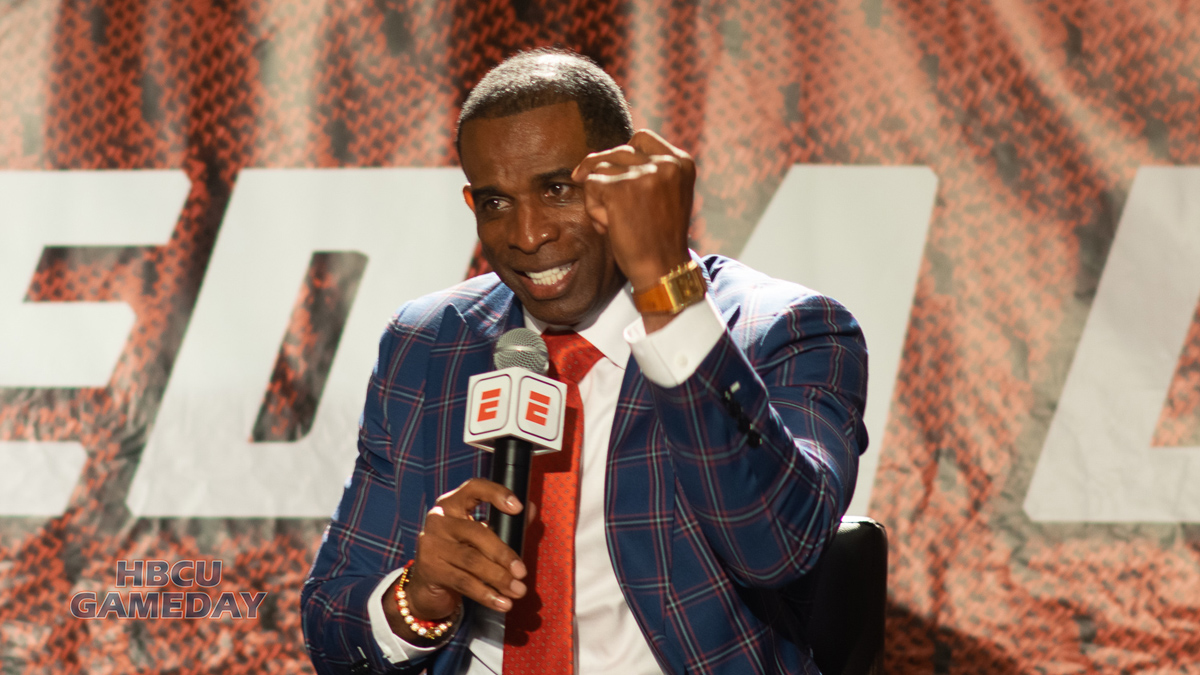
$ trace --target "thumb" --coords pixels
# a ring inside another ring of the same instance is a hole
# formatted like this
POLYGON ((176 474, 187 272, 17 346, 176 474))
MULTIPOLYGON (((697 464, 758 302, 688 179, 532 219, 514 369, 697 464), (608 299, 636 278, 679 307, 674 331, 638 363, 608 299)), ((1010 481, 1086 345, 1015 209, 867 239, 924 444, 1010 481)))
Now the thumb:
POLYGON ((585 207, 588 214, 594 222, 599 233, 604 234, 609 224, 608 210, 604 203, 602 191, 604 186, 600 182, 593 180, 586 180, 584 187, 585 207))

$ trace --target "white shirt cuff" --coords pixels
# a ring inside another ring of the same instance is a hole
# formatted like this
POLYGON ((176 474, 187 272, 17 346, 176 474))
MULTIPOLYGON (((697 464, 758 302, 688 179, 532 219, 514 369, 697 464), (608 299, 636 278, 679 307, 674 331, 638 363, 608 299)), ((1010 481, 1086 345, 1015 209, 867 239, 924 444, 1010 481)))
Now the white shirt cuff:
POLYGON ((710 296, 706 293, 704 302, 691 305, 674 317, 667 325, 651 334, 646 334, 641 316, 624 330, 624 336, 643 373, 652 382, 663 387, 678 386, 688 379, 717 343, 725 330, 720 315, 710 296))
MULTIPOLYGON (((382 603, 384 595, 402 572, 402 568, 393 571, 383 578, 370 595, 368 603, 368 612, 373 635, 385 658, 391 663, 401 663, 438 650, 444 645, 429 647, 419 647, 404 640, 393 632, 384 612, 382 603)), ((460 628, 456 625, 451 628, 451 636, 460 628)))

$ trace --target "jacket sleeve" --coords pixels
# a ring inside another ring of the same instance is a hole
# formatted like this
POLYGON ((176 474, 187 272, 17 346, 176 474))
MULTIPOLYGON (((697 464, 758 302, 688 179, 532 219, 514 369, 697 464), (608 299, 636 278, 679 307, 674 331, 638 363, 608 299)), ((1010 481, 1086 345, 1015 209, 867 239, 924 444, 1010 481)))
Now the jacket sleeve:
MULTIPOLYGON (((323 675, 339 673, 419 673, 445 650, 428 657, 392 665, 383 655, 372 633, 367 603, 373 590, 387 574, 406 563, 415 547, 416 537, 427 505, 422 495, 409 495, 401 501, 396 482, 397 446, 396 439, 414 435, 422 399, 421 378, 405 378, 406 363, 421 363, 419 340, 398 338, 395 322, 382 337, 378 361, 370 379, 358 440, 359 455, 341 500, 324 535, 317 556, 301 594, 302 623, 306 646, 317 672, 323 675), (370 671, 362 671, 362 661, 369 663, 370 671)), ((456 638, 461 639, 468 631, 459 631, 456 638)))
POLYGON ((704 536, 731 574, 748 587, 777 587, 798 578, 816 562, 825 543, 832 537, 853 493, 859 455, 868 444, 862 417, 865 404, 867 373, 866 347, 858 324, 846 309, 825 296, 813 294, 792 299, 780 313, 740 319, 738 342, 727 329, 690 378, 675 387, 650 386, 680 492, 695 513, 704 536))

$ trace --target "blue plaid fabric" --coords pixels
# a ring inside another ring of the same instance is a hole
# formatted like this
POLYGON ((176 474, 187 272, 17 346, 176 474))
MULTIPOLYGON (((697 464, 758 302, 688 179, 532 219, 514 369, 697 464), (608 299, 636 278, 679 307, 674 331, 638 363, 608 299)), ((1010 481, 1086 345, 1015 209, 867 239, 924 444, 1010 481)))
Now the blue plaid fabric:
MULTIPOLYGON (((848 311, 830 299, 795 284, 774 280, 725 257, 711 256, 700 261, 728 330, 689 380, 678 387, 662 388, 647 381, 632 358, 626 371, 611 437, 605 500, 609 551, 626 599, 666 673, 817 673, 807 649, 796 637, 774 589, 800 578, 817 560, 824 544, 831 538, 852 495, 859 456, 868 443, 863 421, 868 360, 860 329, 848 311)), ((524 323, 520 305, 494 275, 486 275, 404 305, 384 333, 360 425, 359 458, 300 597, 306 643, 319 673, 344 673, 365 660, 373 672, 455 674, 466 654, 464 630, 432 657, 395 666, 387 663, 372 637, 366 602, 381 578, 411 559, 425 513, 437 497, 472 477, 488 475, 489 456, 462 443, 468 377, 489 370, 492 347, 499 334, 524 323)))

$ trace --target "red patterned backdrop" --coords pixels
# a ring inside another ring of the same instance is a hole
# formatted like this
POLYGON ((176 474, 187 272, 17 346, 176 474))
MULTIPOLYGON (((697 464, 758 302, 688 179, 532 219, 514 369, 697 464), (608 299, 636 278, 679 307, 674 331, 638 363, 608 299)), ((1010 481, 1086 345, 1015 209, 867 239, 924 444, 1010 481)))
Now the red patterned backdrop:
MULTIPOLYGON (((880 455, 870 514, 887 525, 891 542, 886 665, 890 673, 1197 672, 1200 659, 1200 528, 1189 522, 1068 523, 1032 521, 1022 506, 1138 167, 1200 164, 1200 8, 1190 1, 866 0, 847 2, 607 0, 462 2, 264 0, 88 1, 7 2, 0 10, 0 167, 12 171, 182 169, 191 186, 168 242, 152 246, 46 246, 24 291, 25 303, 124 302, 137 318, 107 386, 0 388, 0 441, 80 441, 87 459, 62 515, 0 517, 0 670, 6 673, 211 673, 310 672, 300 633, 297 595, 325 524, 318 518, 156 518, 131 515, 125 501, 181 345, 239 172, 246 168, 454 167, 452 128, 464 93, 491 66, 518 49, 559 44, 595 58, 629 91, 637 120, 695 154, 701 168, 694 242, 702 251, 738 254, 792 164, 925 165, 937 175, 938 187, 886 430, 869 451, 880 455), (115 560, 222 559, 227 567, 219 590, 268 592, 255 620, 84 620, 70 615, 71 598, 80 590, 111 591, 115 560)), ((337 340, 326 337, 354 296, 356 260, 316 257, 294 309, 253 437, 287 441, 305 433, 337 340)), ((1153 439, 1157 447, 1200 443, 1200 317, 1191 326, 1153 439)), ((449 255, 467 273, 469 250, 449 255)))

